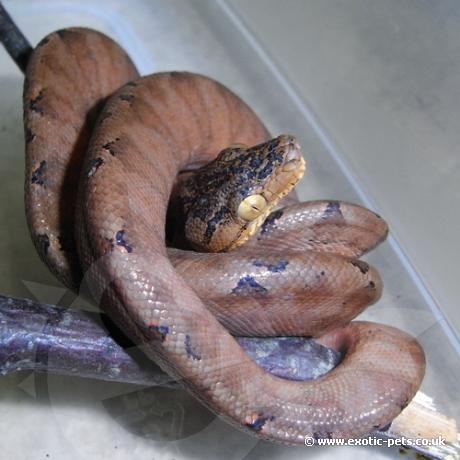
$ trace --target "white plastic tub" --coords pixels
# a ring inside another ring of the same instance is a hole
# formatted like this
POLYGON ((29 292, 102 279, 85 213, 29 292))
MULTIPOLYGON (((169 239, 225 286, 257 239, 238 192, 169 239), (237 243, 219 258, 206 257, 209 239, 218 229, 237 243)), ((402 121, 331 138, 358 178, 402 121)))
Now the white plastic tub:
MULTIPOLYGON (((206 74, 221 81, 243 97, 263 119, 274 134, 288 132, 296 134, 303 145, 308 166, 307 174, 299 189, 301 199, 334 198, 358 202, 374 208, 372 187, 349 167, 349 156, 341 153, 285 75, 286 69, 279 68, 261 46, 238 15, 246 9, 245 2, 235 1, 236 10, 225 1, 171 0, 41 1, 12 0, 3 2, 11 15, 34 45, 51 30, 72 25, 90 26, 104 32, 119 42, 131 56, 143 74, 163 70, 187 70, 206 74)), ((328 458, 333 456, 367 459, 371 452, 377 458, 399 458, 398 450, 385 448, 288 448, 258 441, 239 432, 217 419, 190 398, 170 390, 140 390, 135 386, 48 375, 16 374, 0 379, 0 422, 1 458, 10 459, 126 459, 225 459, 328 458)), ((85 304, 59 286, 36 255, 26 228, 23 203, 22 74, 0 48, 0 222, 0 292, 19 297, 33 297, 40 301, 80 307, 85 304)), ((368 260, 378 268, 385 282, 384 294, 380 302, 367 310, 361 317, 394 325, 417 336, 426 351, 428 366, 422 390, 433 398, 439 410, 460 421, 460 410, 458 386, 460 379, 460 348, 457 338, 445 319, 443 311, 417 274, 417 267, 402 253, 401 242, 392 237, 369 256, 368 260)), ((392 218, 397 215, 385 209, 377 209, 392 225, 392 218)), ((255 21, 254 11, 248 6, 248 17, 255 21)))

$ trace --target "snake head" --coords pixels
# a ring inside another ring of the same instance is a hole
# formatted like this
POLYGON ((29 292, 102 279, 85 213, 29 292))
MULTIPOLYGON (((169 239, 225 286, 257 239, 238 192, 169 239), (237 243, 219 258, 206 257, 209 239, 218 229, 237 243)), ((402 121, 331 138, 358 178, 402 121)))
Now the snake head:
POLYGON ((293 135, 282 135, 267 142, 251 147, 247 147, 240 144, 234 145, 224 150, 210 163, 197 171, 185 187, 188 203, 185 226, 185 237, 193 248, 205 252, 219 252, 232 250, 246 242, 256 231, 277 204, 296 184, 301 178, 305 170, 305 164, 299 143, 293 135))

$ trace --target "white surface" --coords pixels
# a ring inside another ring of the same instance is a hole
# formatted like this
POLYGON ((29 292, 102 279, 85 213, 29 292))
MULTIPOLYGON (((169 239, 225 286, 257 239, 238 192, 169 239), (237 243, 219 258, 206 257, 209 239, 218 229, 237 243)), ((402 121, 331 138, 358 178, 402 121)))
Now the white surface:
POLYGON ((452 326, 460 333, 460 312, 458 299, 460 214, 458 204, 460 200, 460 110, 460 47, 460 4, 454 0, 433 2, 413 0, 403 2, 392 0, 376 2, 325 0, 289 0, 282 2, 275 0, 229 0, 264 45, 315 112, 365 192, 389 223, 391 230, 452 326))
MULTIPOLYGON (((282 74, 223 1, 109 0, 94 5, 89 1, 38 1, 14 0, 4 4, 34 44, 48 32, 69 25, 86 25, 109 34, 124 46, 144 73, 166 69, 198 71, 223 81, 251 104, 274 133, 289 132, 299 135, 310 167, 301 189, 302 198, 337 198, 372 203, 389 221, 399 242, 410 257, 410 267, 395 242, 383 245, 367 258, 380 270, 386 284, 383 299, 364 314, 366 318, 393 324, 417 336, 427 352, 428 368, 423 388, 445 412, 460 420, 460 408, 457 389, 460 378, 460 359, 442 316, 445 311, 452 323, 456 322, 451 303, 440 303, 440 292, 446 297, 448 292, 431 274, 431 251, 444 255, 446 277, 455 276, 454 212, 444 211, 442 222, 451 222, 438 230, 435 217, 441 212, 423 185, 435 190, 436 198, 446 195, 454 169, 443 161, 437 163, 429 152, 454 148, 456 131, 443 139, 438 126, 454 126, 455 119, 442 112, 446 123, 430 124, 428 114, 439 116, 435 97, 425 115, 414 100, 419 91, 426 102, 425 91, 436 75, 415 84, 425 62, 422 48, 431 44, 435 28, 426 26, 430 15, 413 6, 421 17, 417 67, 413 59, 403 66, 409 53, 407 42, 412 43, 412 28, 386 34, 387 23, 416 21, 407 5, 396 11, 397 4, 391 2, 374 16, 357 1, 343 3, 291 0, 284 2, 231 0, 234 5, 281 64, 282 74), (386 67, 394 56, 400 64, 388 70, 398 84, 386 84, 386 67), (412 266, 423 275, 428 291, 413 277, 412 266), (313 106, 316 119, 299 94, 313 106), (298 95, 283 74, 297 84, 298 95), (409 73, 415 87, 404 80, 409 73), (394 46, 403 42, 405 53, 394 46), (434 242, 426 236, 436 231, 434 242), (422 249, 410 252, 415 244, 422 249)), ((187 399, 178 401, 153 389, 141 393, 135 387, 52 376, 18 374, 0 379, 0 436, 3 458, 28 459, 36 458, 101 459, 155 459, 220 458, 224 459, 327 458, 335 454, 347 458, 368 458, 369 450, 359 448, 321 449, 289 448, 258 442, 217 420, 207 425, 212 418, 187 399), (164 425, 183 440, 169 441, 156 434, 158 425, 164 425)), ((0 208, 0 292, 56 303, 82 305, 59 287, 35 254, 27 232, 22 201, 23 159, 22 107, 21 102, 22 75, 0 49, 0 196, 5 197, 0 208)), ((376 458, 398 458, 397 450, 371 449, 376 458)), ((444 62, 433 47, 426 50, 428 62, 444 62)), ((445 16, 431 12, 439 22, 445 16)), ((445 198, 441 206, 449 207, 445 198)))

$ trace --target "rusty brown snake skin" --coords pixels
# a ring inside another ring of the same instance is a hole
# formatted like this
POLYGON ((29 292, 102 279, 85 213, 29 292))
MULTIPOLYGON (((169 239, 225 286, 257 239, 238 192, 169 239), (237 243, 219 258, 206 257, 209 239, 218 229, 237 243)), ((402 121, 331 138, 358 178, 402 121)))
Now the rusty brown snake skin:
POLYGON ((323 201, 295 204, 273 211, 248 244, 230 253, 209 254, 165 248, 165 223, 168 201, 179 172, 196 168, 212 160, 218 152, 233 144, 256 145, 269 139, 266 129, 251 109, 228 89, 207 77, 183 72, 166 72, 139 78, 128 56, 111 40, 93 30, 73 28, 47 35, 37 46, 28 65, 24 93, 24 111, 26 146, 26 210, 28 223, 35 246, 50 270, 67 286, 76 291, 83 279, 94 297, 129 337, 174 378, 180 379, 195 396, 232 425, 265 439, 287 443, 304 443, 304 437, 351 437, 366 434, 389 423, 410 401, 422 381, 425 365, 423 350, 414 338, 390 326, 350 320, 380 296, 381 281, 376 270, 357 258, 386 237, 386 223, 370 211, 348 203, 323 201), (225 327, 233 333, 259 335, 315 335, 321 343, 345 353, 344 359, 335 369, 317 380, 300 382, 285 380, 264 372, 244 353, 225 327))

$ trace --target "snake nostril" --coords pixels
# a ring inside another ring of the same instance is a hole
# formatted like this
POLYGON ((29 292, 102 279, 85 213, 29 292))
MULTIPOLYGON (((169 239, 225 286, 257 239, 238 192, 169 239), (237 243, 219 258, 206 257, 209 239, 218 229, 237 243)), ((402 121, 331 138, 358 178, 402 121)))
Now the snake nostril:
POLYGON ((39 165, 34 171, 31 178, 31 182, 32 184, 43 185, 45 184, 44 172, 46 168, 46 161, 42 160, 39 165))
POLYGON ((286 156, 286 161, 288 162, 293 161, 297 161, 299 160, 301 156, 301 152, 299 147, 295 145, 289 144, 289 147, 286 156))

